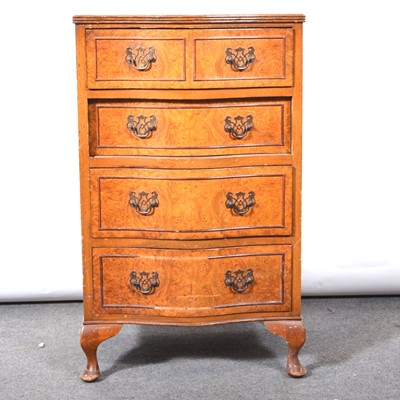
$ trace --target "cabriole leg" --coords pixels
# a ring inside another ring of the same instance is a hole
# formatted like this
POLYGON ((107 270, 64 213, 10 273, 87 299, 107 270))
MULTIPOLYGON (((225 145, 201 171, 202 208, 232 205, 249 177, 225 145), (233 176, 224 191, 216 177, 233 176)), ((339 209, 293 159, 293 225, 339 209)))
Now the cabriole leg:
POLYGON ((293 377, 302 377, 308 372, 301 364, 298 357, 298 353, 304 344, 306 339, 306 332, 302 321, 297 320, 289 320, 285 321, 265 321, 264 324, 267 329, 272 333, 282 337, 288 342, 288 352, 286 372, 293 377))
POLYGON ((81 332, 80 340, 81 346, 87 358, 87 366, 80 376, 81 379, 86 382, 92 382, 98 379, 100 375, 100 372, 97 360, 97 348, 102 342, 118 334, 122 327, 120 324, 106 325, 83 325, 81 332))

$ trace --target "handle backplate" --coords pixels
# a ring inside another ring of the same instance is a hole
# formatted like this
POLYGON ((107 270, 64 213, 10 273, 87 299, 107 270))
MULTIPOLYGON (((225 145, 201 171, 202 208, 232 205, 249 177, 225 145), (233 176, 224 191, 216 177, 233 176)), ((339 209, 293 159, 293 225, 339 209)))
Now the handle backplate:
POLYGON ((155 289, 160 283, 157 271, 153 271, 151 276, 149 272, 143 271, 138 274, 134 269, 130 274, 130 279, 129 284, 133 287, 139 292, 146 295, 153 293, 155 289))
POLYGON ((158 196, 157 192, 153 191, 149 198, 149 193, 143 191, 137 194, 136 196, 136 192, 130 192, 129 195, 130 199, 129 200, 129 205, 134 208, 136 212, 142 215, 149 215, 153 213, 155 208, 159 206, 158 196))
POLYGON ((225 117, 225 123, 224 128, 225 132, 229 133, 233 139, 241 139, 247 136, 248 132, 249 132, 254 128, 253 119, 253 115, 248 115, 245 120, 243 116, 237 116, 232 120, 230 116, 225 117))
POLYGON ((255 193, 251 190, 246 198, 244 192, 240 192, 236 193, 236 198, 231 191, 226 194, 226 200, 225 204, 227 208, 231 209, 237 214, 242 216, 246 214, 250 209, 250 208, 256 204, 255 197, 255 193))
POLYGON ((249 287, 254 281, 253 269, 250 268, 246 271, 239 269, 233 272, 229 270, 225 272, 225 285, 232 288, 232 290, 239 293, 244 291, 248 289, 249 287))
POLYGON ((128 118, 127 129, 133 133, 137 137, 141 139, 148 138, 153 134, 151 133, 157 129, 157 122, 156 118, 153 114, 149 117, 142 115, 137 116, 137 120, 133 115, 129 115, 128 118))
POLYGON ((155 48, 151 46, 147 48, 139 46, 134 51, 130 46, 126 50, 126 54, 125 61, 129 64, 134 68, 139 71, 145 71, 149 70, 151 66, 157 59, 155 52, 155 48))
POLYGON ((254 47, 250 46, 245 54, 244 47, 239 47, 234 50, 231 48, 227 48, 225 51, 226 56, 225 57, 225 62, 231 65, 232 69, 236 71, 243 71, 247 69, 256 59, 254 52, 254 47))

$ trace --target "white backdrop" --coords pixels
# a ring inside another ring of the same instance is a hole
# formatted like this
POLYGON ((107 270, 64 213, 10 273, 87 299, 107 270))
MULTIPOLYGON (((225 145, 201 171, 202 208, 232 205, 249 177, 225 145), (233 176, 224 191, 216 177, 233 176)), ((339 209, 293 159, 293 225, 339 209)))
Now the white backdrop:
POLYGON ((71 0, 67 2, 16 0, 12 2, 1 2, 1 117, 0 275, 0 301, 81 299, 81 263, 78 158, 74 25, 71 17, 76 14, 238 14, 305 13, 307 18, 304 28, 304 142, 303 223, 303 295, 400 294, 400 181, 399 176, 400 116, 400 35, 396 2, 389 0, 374 1, 266 0, 171 1, 71 0))

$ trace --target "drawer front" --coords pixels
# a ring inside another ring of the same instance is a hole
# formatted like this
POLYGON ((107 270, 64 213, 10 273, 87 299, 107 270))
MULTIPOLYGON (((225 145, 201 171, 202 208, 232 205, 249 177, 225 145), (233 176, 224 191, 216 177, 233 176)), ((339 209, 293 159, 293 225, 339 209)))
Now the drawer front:
POLYGON ((270 245, 268 246, 252 246, 240 248, 203 250, 177 250, 97 248, 93 250, 94 311, 99 315, 120 314, 186 317, 217 316, 229 314, 291 311, 292 249, 290 245, 270 245))
POLYGON ((199 85, 204 83, 204 86, 245 87, 292 86, 293 82, 293 28, 269 28, 267 29, 224 31, 210 31, 202 37, 195 38, 195 50, 194 81, 199 85))
POLYGON ((205 155, 279 153, 291 153, 290 134, 290 100, 278 100, 235 102, 215 102, 211 104, 172 102, 165 103, 155 102, 97 101, 89 105, 90 119, 91 155, 169 155, 173 156, 186 155, 205 155))
POLYGON ((89 31, 87 39, 87 50, 88 88, 144 87, 162 85, 171 87, 174 81, 185 81, 186 77, 185 63, 186 53, 186 39, 172 31, 148 31, 144 32, 140 30, 95 30, 89 31))
POLYGON ((170 238, 193 239, 272 235, 290 235, 292 231, 292 166, 275 166, 273 167, 253 167, 237 169, 174 170, 97 169, 91 171, 92 234, 96 237, 170 238))
POLYGON ((93 89, 120 88, 200 88, 289 87, 293 86, 293 28, 262 28, 258 29, 222 30, 182 29, 173 30, 103 29, 87 30, 87 61, 88 87, 93 89))

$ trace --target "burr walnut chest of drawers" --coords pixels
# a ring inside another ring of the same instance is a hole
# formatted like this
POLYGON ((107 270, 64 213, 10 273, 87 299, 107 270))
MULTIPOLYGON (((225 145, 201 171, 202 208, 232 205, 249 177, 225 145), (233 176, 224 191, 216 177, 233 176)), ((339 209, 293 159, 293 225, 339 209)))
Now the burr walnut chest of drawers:
POLYGON ((250 15, 243 16, 74 16, 76 27, 84 288, 84 319, 80 343, 87 357, 87 366, 81 376, 84 381, 95 381, 100 375, 97 359, 97 348, 101 342, 117 334, 124 324, 199 326, 235 322, 262 321, 270 332, 282 336, 288 343, 287 373, 298 378, 307 372, 298 360, 298 353, 306 338, 301 316, 300 260, 301 226, 301 141, 302 75, 302 15, 250 15))

